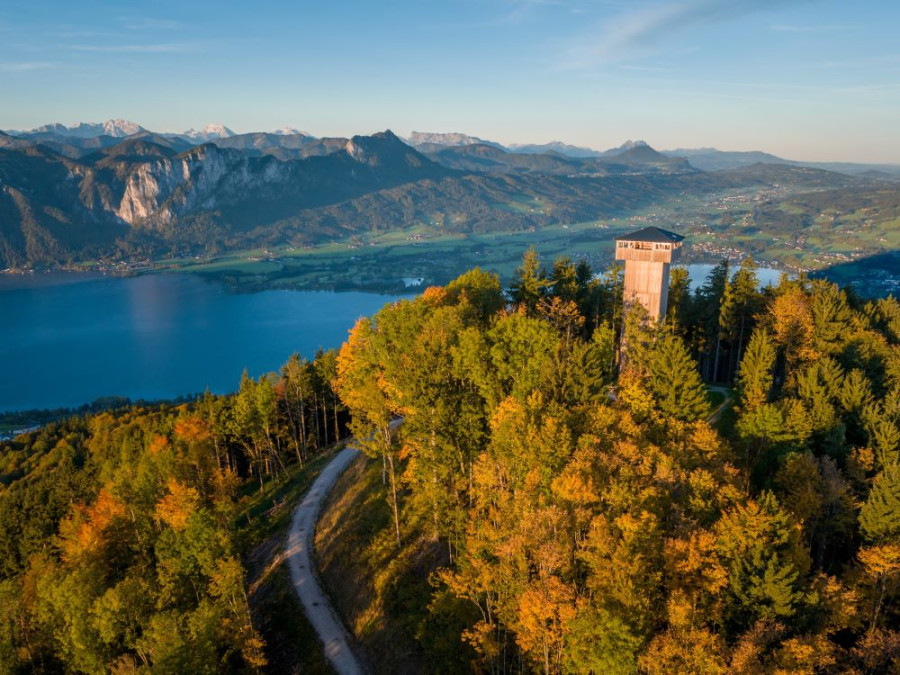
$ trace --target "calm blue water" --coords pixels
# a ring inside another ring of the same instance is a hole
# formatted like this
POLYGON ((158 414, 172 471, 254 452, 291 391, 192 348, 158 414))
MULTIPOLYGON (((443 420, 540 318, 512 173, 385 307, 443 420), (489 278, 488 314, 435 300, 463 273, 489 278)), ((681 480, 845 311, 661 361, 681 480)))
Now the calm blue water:
MULTIPOLYGON (((690 280, 690 287, 693 289, 703 285, 715 265, 709 264, 697 263, 693 264, 684 265, 688 271, 690 280)), ((776 286, 779 282, 782 272, 781 270, 760 267, 755 271, 761 287, 769 285, 776 286)), ((732 275, 738 271, 740 265, 734 264, 730 269, 732 275)))
MULTIPOLYGON (((76 407, 102 396, 126 396, 132 399, 159 399, 200 392, 207 387, 216 394, 236 390, 244 367, 254 376, 277 369, 294 351, 311 358, 318 347, 339 347, 357 318, 373 314, 393 297, 366 293, 271 291, 234 295, 222 286, 191 275, 151 275, 126 279, 59 273, 23 276, 0 275, 0 411, 39 408, 76 407)), ((687 265, 693 285, 702 284, 713 265, 687 265)), ((761 284, 778 282, 778 270, 759 269, 761 284)))
POLYGON ((18 276, 0 275, 0 411, 38 408, 75 407, 103 396, 114 395, 148 399, 169 398, 206 389, 219 393, 236 390, 244 367, 254 376, 277 369, 294 351, 311 358, 318 347, 339 347, 357 318, 372 314, 393 298, 378 294, 282 291, 267 291, 250 294, 230 294, 223 286, 189 275, 153 275, 130 278, 99 278, 73 274, 18 276))

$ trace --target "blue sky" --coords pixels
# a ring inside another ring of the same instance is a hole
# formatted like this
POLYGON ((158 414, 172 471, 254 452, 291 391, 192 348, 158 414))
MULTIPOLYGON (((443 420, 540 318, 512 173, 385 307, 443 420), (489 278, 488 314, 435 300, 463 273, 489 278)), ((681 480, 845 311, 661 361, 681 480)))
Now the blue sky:
POLYGON ((21 129, 53 121, 68 123, 122 117, 159 131, 178 131, 218 121, 241 133, 290 125, 320 136, 368 133, 389 127, 402 136, 412 131, 459 131, 506 143, 561 141, 603 149, 639 138, 660 149, 713 146, 733 150, 763 150, 795 159, 900 162, 900 3, 895 1, 779 0, 462 0, 189 2, 43 2, 39 0, 4 0, 0 7, 0 129, 21 129))

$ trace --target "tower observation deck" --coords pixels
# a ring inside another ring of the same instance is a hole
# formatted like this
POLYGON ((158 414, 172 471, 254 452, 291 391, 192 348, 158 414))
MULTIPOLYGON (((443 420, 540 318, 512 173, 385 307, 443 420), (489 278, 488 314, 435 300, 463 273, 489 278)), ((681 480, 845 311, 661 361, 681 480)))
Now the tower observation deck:
POLYGON ((616 260, 625 260, 624 301, 626 308, 638 302, 644 306, 651 320, 656 321, 665 316, 667 307, 670 267, 672 262, 676 262, 680 256, 680 250, 684 237, 673 232, 654 227, 649 227, 616 238, 616 260))

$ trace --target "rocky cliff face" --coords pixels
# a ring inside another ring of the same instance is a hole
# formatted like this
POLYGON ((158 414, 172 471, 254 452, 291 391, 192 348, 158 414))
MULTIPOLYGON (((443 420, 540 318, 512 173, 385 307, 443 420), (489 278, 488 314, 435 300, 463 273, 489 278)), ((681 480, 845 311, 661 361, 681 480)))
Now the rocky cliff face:
POLYGON ((179 185, 183 184, 189 176, 185 163, 177 160, 162 160, 140 167, 128 177, 122 198, 115 211, 116 215, 125 222, 131 224, 148 219, 160 212, 160 205, 168 199, 179 185), (175 173, 181 168, 181 175, 175 173))
POLYGON ((165 158, 137 166, 127 177, 120 202, 115 207, 115 214, 127 224, 148 223, 166 223, 193 210, 212 210, 241 200, 257 190, 287 181, 292 173, 290 165, 268 158, 250 158, 238 152, 221 149, 212 144, 201 146, 175 158, 165 158))
POLYGON ((42 258, 46 254, 58 259, 62 251, 79 249, 83 240, 109 243, 128 234, 131 225, 172 236, 182 224, 199 217, 225 231, 243 231, 272 224, 306 209, 337 203, 376 190, 443 175, 448 171, 422 156, 390 132, 367 137, 358 136, 349 141, 336 139, 313 156, 284 160, 208 143, 179 153, 179 148, 168 140, 149 135, 136 136, 110 147, 102 148, 79 159, 67 158, 40 144, 6 136, 0 139, 0 250, 0 262, 42 258), (41 234, 39 244, 26 246, 25 232, 41 234))
MULTIPOLYGON (((671 169, 669 161, 645 146, 621 153, 624 157, 576 159, 553 154, 521 155, 482 145, 442 149, 429 158, 388 131, 370 136, 314 140, 283 136, 296 151, 275 156, 259 152, 257 141, 271 143, 271 138, 237 137, 185 149, 184 144, 153 134, 139 134, 109 147, 99 147, 80 157, 67 157, 38 142, 0 136, 0 268, 32 262, 55 262, 112 256, 129 257, 192 253, 210 246, 218 250, 234 246, 331 240, 369 229, 388 229, 433 221, 436 214, 454 214, 451 227, 461 230, 533 227, 562 220, 578 221, 648 203, 658 195, 729 183, 729 176, 710 177, 671 169), (553 204, 546 212, 517 213, 505 206, 526 196, 553 204)), ((733 179, 742 184, 758 180, 751 176, 733 179)))
MULTIPOLYGON (((340 198, 344 193, 353 194, 355 185, 362 190, 385 183, 394 184, 432 175, 444 171, 389 133, 367 137, 356 137, 346 142, 343 149, 323 157, 285 161, 266 156, 251 156, 245 153, 211 144, 201 145, 175 157, 164 157, 130 166, 119 199, 111 205, 115 215, 125 223, 148 225, 169 223, 185 214, 223 209, 251 201, 272 199, 307 204, 340 198)), ((259 218, 265 218, 263 207, 259 218)))

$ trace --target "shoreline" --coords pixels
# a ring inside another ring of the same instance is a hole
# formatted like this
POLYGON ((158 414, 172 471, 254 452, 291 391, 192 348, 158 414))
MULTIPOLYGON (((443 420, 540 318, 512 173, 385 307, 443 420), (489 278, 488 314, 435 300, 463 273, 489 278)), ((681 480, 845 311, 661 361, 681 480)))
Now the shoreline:
MULTIPOLYGON (((409 284, 410 275, 370 280, 360 282, 349 279, 339 279, 322 283, 287 280, 277 274, 282 270, 254 273, 242 270, 241 265, 247 263, 238 257, 241 252, 236 252, 233 259, 227 255, 198 261, 201 265, 222 266, 215 269, 186 269, 176 264, 164 264, 168 261, 124 263, 115 267, 98 268, 81 265, 68 265, 0 270, 0 292, 10 287, 33 288, 100 279, 125 279, 143 276, 170 274, 188 275, 223 284, 230 292, 239 294, 279 290, 310 292, 362 292, 386 295, 415 295, 431 285, 443 285, 468 269, 477 266, 477 260, 463 265, 456 274, 445 280, 446 270, 435 270, 439 277, 417 274, 412 276, 419 283, 409 284), (51 283, 12 283, 19 279, 46 279, 51 283), (227 264, 233 260, 233 267, 227 264)), ((755 260, 758 268, 791 274, 814 274, 821 271, 788 265, 772 260, 755 260)), ((729 265, 738 265, 742 261, 731 256, 716 258, 708 255, 692 256, 688 255, 678 266, 685 267, 715 265, 728 258, 729 265)), ((343 270, 337 265, 323 270, 323 275, 340 274, 343 270)), ((252 262, 267 262, 284 265, 283 261, 277 257, 260 260, 248 259, 252 262)))

